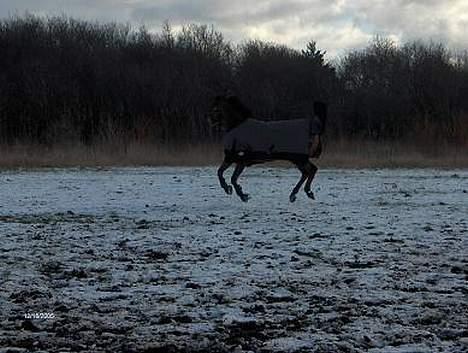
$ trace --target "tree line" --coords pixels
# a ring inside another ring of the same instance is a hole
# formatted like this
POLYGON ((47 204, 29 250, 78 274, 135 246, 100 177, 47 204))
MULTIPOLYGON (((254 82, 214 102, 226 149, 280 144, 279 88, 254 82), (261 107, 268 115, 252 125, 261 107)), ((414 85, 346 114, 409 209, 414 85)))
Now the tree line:
POLYGON ((143 27, 135 28, 127 24, 91 22, 67 17, 41 17, 26 15, 0 19, 0 144, 46 144, 76 143, 93 144, 111 141, 172 144, 215 141, 217 137, 206 121, 213 97, 228 92, 238 95, 257 116, 267 120, 286 119, 310 115, 315 99, 329 103, 328 133, 331 138, 400 139, 441 141, 466 145, 468 132, 468 52, 454 54, 442 44, 414 41, 399 45, 386 38, 376 38, 364 49, 352 51, 330 64, 313 40, 301 51, 283 45, 254 40, 235 45, 225 40, 222 33, 207 25, 189 25, 176 32, 167 22, 157 34, 143 27))

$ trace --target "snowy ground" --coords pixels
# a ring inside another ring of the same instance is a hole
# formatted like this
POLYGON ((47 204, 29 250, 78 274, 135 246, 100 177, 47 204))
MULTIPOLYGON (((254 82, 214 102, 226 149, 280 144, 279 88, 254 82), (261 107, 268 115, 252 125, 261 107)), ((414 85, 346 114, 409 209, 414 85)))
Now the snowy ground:
POLYGON ((468 170, 447 171, 425 170, 320 170, 313 186, 317 201, 312 201, 301 191, 295 204, 289 204, 288 196, 299 175, 294 169, 249 168, 239 180, 252 199, 244 204, 235 195, 227 196, 218 185, 214 168, 138 168, 94 170, 85 169, 30 171, 4 171, 0 173, 0 351, 10 351, 174 352, 460 352, 468 350, 468 170), (24 315, 41 313, 54 317, 27 319, 24 315))

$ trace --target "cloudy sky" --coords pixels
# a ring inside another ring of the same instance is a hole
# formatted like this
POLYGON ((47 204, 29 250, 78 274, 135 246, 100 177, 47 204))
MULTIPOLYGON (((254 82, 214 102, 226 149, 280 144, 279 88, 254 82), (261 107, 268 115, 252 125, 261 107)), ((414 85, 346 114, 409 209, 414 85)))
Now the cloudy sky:
POLYGON ((388 36, 398 42, 415 39, 442 41, 452 48, 468 48, 468 0, 190 0, 0 0, 0 17, 22 14, 26 11, 34 14, 51 15, 64 14, 85 19, 126 22, 136 25, 145 25, 150 29, 159 30, 162 23, 167 19, 175 30, 186 23, 212 24, 224 34, 226 38, 236 43, 248 38, 254 38, 286 44, 295 48, 304 48, 306 43, 313 38, 318 44, 319 48, 327 50, 330 57, 342 54, 352 48, 364 47, 373 36, 380 35, 388 36))

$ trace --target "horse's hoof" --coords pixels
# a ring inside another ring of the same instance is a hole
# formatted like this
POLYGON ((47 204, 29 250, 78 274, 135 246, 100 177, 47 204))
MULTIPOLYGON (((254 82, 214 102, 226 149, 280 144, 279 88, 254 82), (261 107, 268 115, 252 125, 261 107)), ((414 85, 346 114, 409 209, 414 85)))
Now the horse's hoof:
POLYGON ((241 200, 244 202, 248 202, 249 198, 250 198, 248 194, 244 194, 240 195, 241 200))
POLYGON ((225 192, 229 195, 231 195, 233 191, 233 190, 232 186, 228 185, 225 189, 225 192))
POLYGON ((312 199, 315 200, 315 197, 313 192, 311 191, 306 191, 307 196, 312 199))
POLYGON ((291 203, 295 202, 297 197, 296 196, 295 194, 291 194, 289 197, 289 199, 291 203))

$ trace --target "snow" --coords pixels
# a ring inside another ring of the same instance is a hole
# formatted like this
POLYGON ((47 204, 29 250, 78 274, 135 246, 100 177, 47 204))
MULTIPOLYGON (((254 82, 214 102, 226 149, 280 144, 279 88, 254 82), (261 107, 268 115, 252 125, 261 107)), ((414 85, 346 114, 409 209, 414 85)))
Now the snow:
POLYGON ((0 171, 0 309, 0 346, 31 350, 112 351, 162 351, 311 352, 460 352, 468 348, 468 257, 468 170, 319 170, 313 185, 316 201, 311 200, 301 191, 295 203, 289 203, 288 195, 300 176, 294 169, 272 168, 250 168, 239 178, 243 188, 252 198, 245 204, 235 195, 226 195, 218 184, 215 168, 112 168, 108 169, 61 169, 0 171), (24 313, 55 313, 52 319, 24 319, 24 313))

